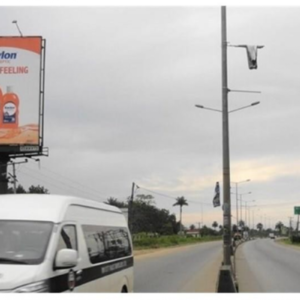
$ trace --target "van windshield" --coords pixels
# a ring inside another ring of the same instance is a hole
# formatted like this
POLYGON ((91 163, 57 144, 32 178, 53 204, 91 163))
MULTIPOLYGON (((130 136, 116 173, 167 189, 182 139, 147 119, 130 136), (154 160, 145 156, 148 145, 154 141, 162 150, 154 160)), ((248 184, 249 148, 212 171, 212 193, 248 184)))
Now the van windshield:
POLYGON ((0 264, 38 264, 43 261, 53 227, 53 223, 49 222, 25 221, 0 220, 0 264))

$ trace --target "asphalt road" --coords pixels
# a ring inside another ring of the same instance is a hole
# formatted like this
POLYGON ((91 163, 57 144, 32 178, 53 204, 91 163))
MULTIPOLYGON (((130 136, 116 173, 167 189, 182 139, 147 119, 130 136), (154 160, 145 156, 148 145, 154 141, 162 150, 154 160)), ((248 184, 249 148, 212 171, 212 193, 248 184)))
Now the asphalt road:
POLYGON ((244 243, 237 251, 236 261, 237 269, 237 274, 240 292, 277 293, 295 293, 300 292, 300 251, 288 246, 282 245, 270 239, 258 239, 244 243))
POLYGON ((221 264, 222 256, 222 241, 215 242, 207 242, 195 245, 157 251, 158 252, 137 256, 135 257, 134 278, 134 293, 172 293, 183 292, 187 293, 192 292, 215 292, 218 273, 221 264))

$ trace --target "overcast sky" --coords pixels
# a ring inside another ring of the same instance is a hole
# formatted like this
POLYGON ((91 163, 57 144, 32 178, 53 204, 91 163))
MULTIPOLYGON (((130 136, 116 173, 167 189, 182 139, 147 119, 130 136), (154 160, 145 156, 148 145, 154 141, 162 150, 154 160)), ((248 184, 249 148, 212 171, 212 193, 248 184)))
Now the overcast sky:
MULTIPOLYGON (((19 35, 12 20, 17 20, 23 35, 41 35, 47 40, 46 59, 45 124, 44 146, 49 147, 49 157, 41 157, 40 165, 34 161, 17 166, 18 181, 25 187, 39 184, 45 186, 51 193, 76 195, 104 201, 111 196, 123 201, 130 195, 132 182, 141 187, 136 193, 150 194, 149 190, 169 197, 154 194, 156 205, 178 215, 179 207, 172 207, 176 197, 183 196, 191 202, 183 210, 183 224, 188 225, 202 221, 210 227, 213 221, 222 222, 222 209, 212 207, 215 183, 219 181, 222 189, 222 122, 220 113, 196 108, 195 103, 221 110, 221 10, 219 6, 143 7, 0 7, 0 36, 19 35)), ((249 205, 256 204, 255 222, 269 220, 266 225, 282 221, 286 226, 296 204, 300 205, 300 134, 300 73, 300 7, 245 7, 227 6, 227 39, 230 44, 266 45, 258 53, 258 70, 249 70, 245 49, 228 47, 228 84, 230 89, 260 91, 262 94, 233 92, 229 94, 229 109, 235 109, 260 100, 259 105, 230 114, 230 141, 231 181, 252 180, 239 186, 239 193, 253 193, 243 196, 249 205)), ((235 218, 236 197, 232 194, 232 213, 235 218)))

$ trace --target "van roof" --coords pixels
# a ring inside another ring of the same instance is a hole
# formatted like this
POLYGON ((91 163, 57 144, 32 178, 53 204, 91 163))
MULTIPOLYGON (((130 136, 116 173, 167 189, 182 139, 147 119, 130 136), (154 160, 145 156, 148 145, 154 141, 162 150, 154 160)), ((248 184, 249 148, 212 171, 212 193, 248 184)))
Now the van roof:
POLYGON ((10 194, 8 195, 0 195, 0 220, 24 220, 47 221, 58 223, 62 221, 68 207, 72 204, 113 212, 120 213, 122 212, 116 207, 95 201, 71 196, 40 194, 10 194))

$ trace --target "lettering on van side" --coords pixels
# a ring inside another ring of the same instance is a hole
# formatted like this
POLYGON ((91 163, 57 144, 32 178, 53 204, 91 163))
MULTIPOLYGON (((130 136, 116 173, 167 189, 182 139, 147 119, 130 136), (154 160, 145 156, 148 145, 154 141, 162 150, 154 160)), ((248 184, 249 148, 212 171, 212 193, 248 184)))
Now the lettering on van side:
POLYGON ((102 267, 101 270, 102 274, 104 274, 112 272, 116 270, 121 269, 127 267, 127 261, 124 261, 116 263, 106 266, 102 267))
MULTIPOLYGON (((120 261, 114 262, 108 262, 104 264, 96 265, 83 269, 82 270, 82 274, 79 278, 75 276, 76 284, 75 282, 76 287, 80 286, 89 282, 93 281, 120 271, 134 266, 134 257, 129 257, 120 261)), ((70 290, 69 283, 69 273, 56 276, 49 279, 50 292, 55 293, 61 292, 65 291, 70 290)))

